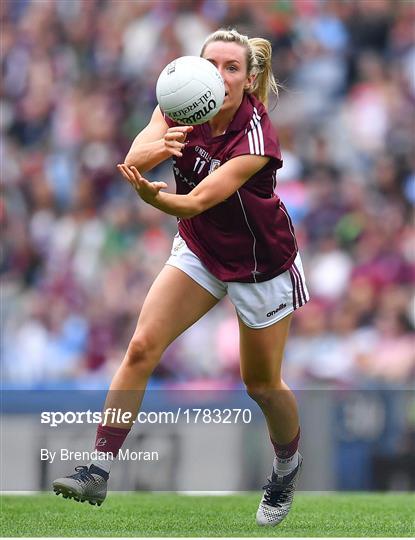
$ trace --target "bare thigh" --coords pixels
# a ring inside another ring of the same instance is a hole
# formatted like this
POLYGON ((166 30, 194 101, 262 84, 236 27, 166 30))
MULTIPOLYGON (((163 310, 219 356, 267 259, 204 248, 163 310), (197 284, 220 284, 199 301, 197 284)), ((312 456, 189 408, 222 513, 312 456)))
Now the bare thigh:
POLYGON ((285 346, 289 331, 292 314, 290 314, 272 325, 265 328, 255 329, 248 327, 238 318, 239 325, 240 339, 241 374, 244 382, 248 386, 262 385, 271 386, 279 386, 281 379, 281 367, 285 346))
POLYGON ((175 339, 217 304, 218 300, 209 292, 198 284, 184 272, 166 264, 153 283, 144 302, 134 334, 133 338, 142 337, 150 343, 156 343, 162 351, 175 339))
MULTIPOLYGON (((158 363, 163 352, 171 342, 205 314, 218 302, 216 298, 198 284, 182 271, 174 267, 166 265, 161 271, 155 280, 148 293, 143 305, 134 334, 130 342, 125 356, 112 380, 105 404, 105 409, 114 408, 131 412, 131 419, 136 417, 149 377, 158 363)), ((125 428, 124 424, 113 423, 108 425, 125 428)))

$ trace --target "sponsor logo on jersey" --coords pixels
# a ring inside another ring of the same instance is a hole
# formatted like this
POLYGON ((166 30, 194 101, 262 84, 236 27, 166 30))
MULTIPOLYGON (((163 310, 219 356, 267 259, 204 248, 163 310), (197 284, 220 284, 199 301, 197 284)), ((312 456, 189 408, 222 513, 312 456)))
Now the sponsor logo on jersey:
POLYGON ((195 146, 195 150, 201 157, 209 162, 211 161, 212 157, 206 150, 197 145, 195 146))

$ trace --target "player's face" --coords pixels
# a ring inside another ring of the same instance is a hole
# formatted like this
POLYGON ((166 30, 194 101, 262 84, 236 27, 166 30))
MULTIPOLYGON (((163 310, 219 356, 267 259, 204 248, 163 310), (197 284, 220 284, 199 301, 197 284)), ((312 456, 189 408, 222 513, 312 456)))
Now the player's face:
POLYGON ((236 43, 219 41, 210 43, 206 46, 203 57, 213 63, 219 71, 224 81, 225 87, 225 96, 224 103, 220 111, 233 109, 237 109, 241 103, 244 91, 252 83, 252 77, 248 76, 247 71, 246 52, 244 47, 236 43))

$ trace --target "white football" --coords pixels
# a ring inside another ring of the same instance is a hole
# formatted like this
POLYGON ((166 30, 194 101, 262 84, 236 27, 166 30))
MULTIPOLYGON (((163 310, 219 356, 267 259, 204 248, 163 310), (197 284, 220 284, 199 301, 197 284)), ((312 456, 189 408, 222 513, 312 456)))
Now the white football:
POLYGON ((169 63, 160 74, 156 86, 156 95, 161 110, 175 122, 186 125, 195 125, 204 123, 216 115, 223 103, 225 93, 224 82, 217 68, 210 62, 203 58, 195 56, 183 56, 169 63))

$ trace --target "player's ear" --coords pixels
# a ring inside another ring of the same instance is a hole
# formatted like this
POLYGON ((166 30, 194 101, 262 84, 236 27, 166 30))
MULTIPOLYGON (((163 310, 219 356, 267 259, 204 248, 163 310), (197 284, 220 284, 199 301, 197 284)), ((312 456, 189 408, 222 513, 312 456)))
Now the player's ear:
POLYGON ((257 75, 250 75, 249 77, 248 75, 246 82, 244 86, 244 90, 248 90, 247 91, 251 89, 255 80, 256 76, 257 75))

